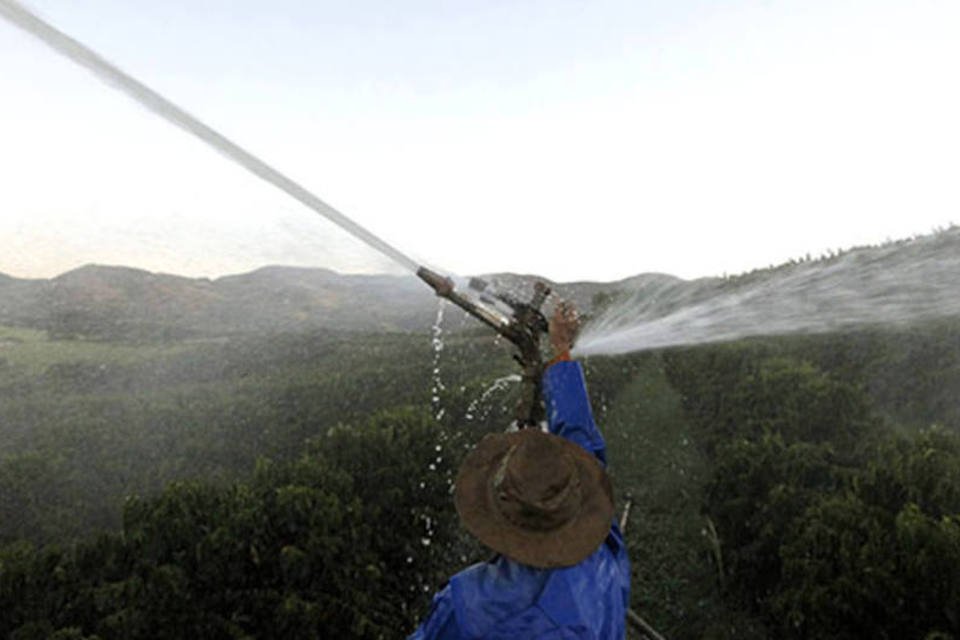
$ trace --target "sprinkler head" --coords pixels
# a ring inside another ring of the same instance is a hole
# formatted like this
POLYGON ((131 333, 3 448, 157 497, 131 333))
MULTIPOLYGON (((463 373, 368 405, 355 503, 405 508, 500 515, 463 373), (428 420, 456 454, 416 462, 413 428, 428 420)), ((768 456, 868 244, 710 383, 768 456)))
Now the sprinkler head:
POLYGON ((437 273, 425 267, 420 267, 416 274, 425 282, 434 289, 438 296, 449 297, 452 293, 454 289, 454 282, 449 278, 444 277, 437 273))
POLYGON ((477 277, 472 277, 469 282, 469 288, 479 292, 483 292, 487 289, 488 285, 487 281, 477 277))

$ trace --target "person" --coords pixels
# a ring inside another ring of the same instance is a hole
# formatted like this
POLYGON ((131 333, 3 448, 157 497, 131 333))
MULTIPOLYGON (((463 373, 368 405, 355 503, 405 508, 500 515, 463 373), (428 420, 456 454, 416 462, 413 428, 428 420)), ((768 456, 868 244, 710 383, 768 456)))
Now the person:
POLYGON ((543 385, 549 433, 533 428, 486 436, 467 457, 459 470, 454 492, 457 511, 465 528, 497 553, 492 561, 476 564, 454 575, 433 598, 431 610, 408 640, 525 639, 550 639, 617 640, 625 637, 625 620, 629 599, 630 568, 623 536, 615 520, 611 485, 606 473, 605 442, 593 419, 581 366, 569 356, 580 323, 571 304, 559 303, 550 322, 549 334, 555 357, 544 370, 543 385))

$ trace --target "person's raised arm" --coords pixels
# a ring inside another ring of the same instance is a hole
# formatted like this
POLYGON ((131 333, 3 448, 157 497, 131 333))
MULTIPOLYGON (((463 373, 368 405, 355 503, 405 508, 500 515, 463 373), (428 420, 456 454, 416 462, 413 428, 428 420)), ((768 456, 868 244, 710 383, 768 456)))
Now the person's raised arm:
POLYGON ((557 306, 550 321, 549 335, 554 357, 546 367, 543 379, 544 398, 550 432, 575 442, 596 456, 602 463, 606 463, 605 442, 594 421, 592 414, 581 365, 570 359, 570 352, 580 326, 579 316, 572 304, 562 301, 557 306))

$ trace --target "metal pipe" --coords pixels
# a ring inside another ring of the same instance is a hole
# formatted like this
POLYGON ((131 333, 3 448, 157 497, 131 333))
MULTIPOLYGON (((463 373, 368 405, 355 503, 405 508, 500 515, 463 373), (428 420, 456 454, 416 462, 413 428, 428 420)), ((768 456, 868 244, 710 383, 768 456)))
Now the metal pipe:
POLYGON ((628 494, 626 497, 626 503, 623 510, 620 521, 620 525, 621 533, 625 533, 629 520, 630 513, 633 501, 632 497, 628 494))
POLYGON ((663 636, 661 635, 641 617, 631 609, 627 609, 627 620, 634 625, 634 627, 653 640, 665 640, 663 636))
POLYGON ((435 291, 437 295, 449 300, 467 312, 490 326, 499 333, 510 339, 509 331, 512 324, 511 319, 503 315, 498 311, 474 300, 456 290, 454 282, 449 278, 441 275, 421 265, 417 270, 416 274, 435 291))

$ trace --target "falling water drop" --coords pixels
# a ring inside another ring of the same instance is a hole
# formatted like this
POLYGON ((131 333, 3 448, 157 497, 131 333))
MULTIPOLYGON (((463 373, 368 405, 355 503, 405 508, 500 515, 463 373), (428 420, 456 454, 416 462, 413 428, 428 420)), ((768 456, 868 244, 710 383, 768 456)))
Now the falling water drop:
POLYGON ((443 416, 440 392, 446 388, 442 383, 440 361, 443 349, 443 324, 446 301, 441 298, 438 301, 438 306, 436 318, 432 329, 433 363, 432 395, 431 399, 433 414, 438 422, 443 416))
MULTIPOLYGON (((469 404, 466 411, 466 419, 471 420, 479 413, 481 408, 491 395, 497 391, 504 389, 510 384, 521 381, 521 377, 517 373, 495 379, 483 393, 469 404)), ((489 414, 489 406, 487 410, 480 414, 480 418, 483 419, 489 414)))

